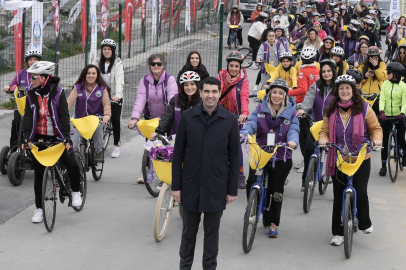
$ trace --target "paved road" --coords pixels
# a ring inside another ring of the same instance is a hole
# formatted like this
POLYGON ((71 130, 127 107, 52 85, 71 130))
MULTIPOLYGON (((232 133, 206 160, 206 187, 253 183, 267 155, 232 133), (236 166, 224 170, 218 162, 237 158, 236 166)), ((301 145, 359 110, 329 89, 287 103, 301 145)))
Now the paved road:
MULTIPOLYGON (((21 186, 13 187, 9 184, 7 176, 0 175, 0 257, 1 269, 39 269, 54 267, 61 269, 177 269, 179 261, 178 253, 179 249, 182 223, 176 208, 173 213, 165 238, 160 243, 154 242, 152 230, 156 199, 150 196, 143 185, 135 184, 140 168, 143 139, 134 136, 134 132, 124 129, 124 141, 121 157, 117 159, 106 158, 105 170, 102 179, 98 182, 93 181, 88 173, 88 193, 84 210, 78 213, 58 203, 55 229, 51 234, 46 231, 43 224, 31 224, 31 218, 34 210, 33 199, 33 173, 27 171, 26 178, 21 186)), ((304 214, 302 208, 302 197, 303 193, 299 192, 301 175, 293 171, 289 174, 290 183, 286 188, 280 228, 280 236, 276 239, 267 239, 265 229, 259 227, 252 251, 246 255, 242 250, 242 217, 246 205, 245 190, 240 190, 238 199, 230 205, 224 213, 220 230, 220 251, 218 261, 218 269, 366 269, 403 269, 406 262, 406 172, 400 173, 396 184, 391 183, 388 176, 383 178, 378 176, 380 152, 373 152, 371 177, 369 186, 370 212, 375 231, 369 235, 364 235, 361 231, 355 234, 352 258, 346 261, 343 252, 343 247, 330 246, 331 235, 332 187, 328 189, 325 195, 321 196, 316 193, 311 210, 308 214, 304 214)), ((6 145, 8 140, 11 116, 2 116, 0 120, 0 145, 6 145)), ((200 229, 197 242, 194 269, 201 269, 203 233, 200 229)), ((252 85, 257 71, 248 70, 248 74, 252 85)), ((300 160, 299 151, 295 151, 293 158, 295 162, 300 160)), ((250 112, 254 109, 255 104, 250 104, 250 112)), ((111 145, 106 154, 111 154, 111 145)))

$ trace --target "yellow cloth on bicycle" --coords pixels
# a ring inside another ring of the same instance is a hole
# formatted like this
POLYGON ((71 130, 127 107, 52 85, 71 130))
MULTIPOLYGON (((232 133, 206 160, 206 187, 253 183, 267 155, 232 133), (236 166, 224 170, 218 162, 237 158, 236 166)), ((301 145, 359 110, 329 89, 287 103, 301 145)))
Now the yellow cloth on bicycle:
POLYGON ((157 118, 153 118, 155 119, 147 120, 139 120, 137 123, 138 128, 142 134, 142 135, 148 139, 151 139, 151 134, 155 132, 155 130, 159 125, 159 119, 157 118))
POLYGON ((40 164, 47 167, 52 166, 57 162, 63 153, 65 149, 65 146, 62 142, 58 144, 44 150, 40 151, 38 151, 38 147, 32 144, 31 145, 31 151, 34 156, 40 164))
POLYGON ((405 43, 405 38, 402 38, 402 39, 398 41, 398 46, 399 46, 405 43))
POLYGON ((312 134, 316 141, 320 140, 319 139, 319 133, 323 124, 323 120, 316 122, 310 127, 310 130, 312 134))
POLYGON ((14 94, 17 105, 18 110, 20 115, 23 116, 24 116, 25 112, 26 99, 26 95, 23 95, 25 96, 19 98, 18 95, 18 89, 15 89, 14 94))
POLYGON ((273 156, 276 152, 276 150, 280 147, 279 145, 275 147, 273 152, 271 153, 267 153, 266 151, 262 150, 260 146, 258 145, 256 141, 252 136, 248 135, 249 150, 250 154, 249 160, 251 168, 255 170, 256 169, 262 169, 268 162, 273 156))
POLYGON ((234 29, 240 27, 237 25, 230 25, 228 26, 230 29, 234 29))
POLYGON ((357 171, 363 162, 367 152, 367 144, 365 144, 361 149, 361 150, 358 154, 357 161, 356 159, 355 163, 350 164, 345 161, 344 160, 340 152, 338 150, 337 153, 337 167, 340 171, 349 176, 353 176, 357 171))
POLYGON ((257 97, 260 101, 261 100, 266 96, 266 89, 261 90, 257 91, 257 97))
POLYGON ((296 55, 298 52, 294 50, 293 51, 294 45, 292 44, 290 44, 290 49, 292 53, 292 55, 296 55))
POLYGON ((363 98, 365 102, 369 103, 371 107, 373 106, 378 97, 377 95, 374 100, 371 101, 366 99, 363 95, 362 98, 363 98))
POLYGON ((87 140, 89 140, 93 135, 97 128, 99 124, 99 119, 98 117, 93 115, 89 115, 82 118, 74 119, 73 116, 70 120, 81 135, 81 136, 87 140))
POLYGON ((171 185, 172 179, 172 163, 170 162, 166 162, 152 159, 154 170, 160 180, 170 185, 171 185))
POLYGON ((266 71, 271 77, 272 78, 276 76, 276 71, 277 73, 276 67, 273 66, 267 63, 263 63, 265 64, 265 69, 266 71))

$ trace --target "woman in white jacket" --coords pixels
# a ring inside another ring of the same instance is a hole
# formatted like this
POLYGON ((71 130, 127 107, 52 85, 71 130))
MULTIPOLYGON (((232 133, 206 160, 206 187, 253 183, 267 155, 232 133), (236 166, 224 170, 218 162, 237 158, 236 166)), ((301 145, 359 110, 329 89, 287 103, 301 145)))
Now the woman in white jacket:
MULTIPOLYGON (((277 11, 278 13, 279 14, 274 17, 274 22, 276 17, 278 17, 279 21, 279 26, 283 28, 284 30, 285 36, 289 37, 289 21, 287 15, 284 14, 284 9, 280 7, 277 11)), ((275 28, 274 24, 272 22, 272 27, 275 28)))
POLYGON ((113 133, 114 143, 115 147, 112 153, 111 157, 115 158, 120 156, 120 145, 121 135, 122 127, 121 129, 122 115, 123 94, 124 78, 123 63, 119 57, 115 54, 116 48, 116 41, 109 39, 104 39, 101 43, 101 55, 94 60, 92 64, 93 64, 99 67, 101 71, 101 74, 104 80, 109 86, 111 90, 111 98, 112 102, 111 107, 111 114, 112 112, 111 120, 113 128, 113 133))
MULTIPOLYGON (((253 51, 253 58, 251 59, 257 59, 257 54, 259 47, 262 34, 267 28, 267 26, 266 22, 268 18, 267 14, 263 12, 262 11, 258 17, 257 17, 255 22, 252 25, 248 32, 248 41, 253 51)), ((259 68, 255 65, 253 65, 253 68, 255 69, 259 68)))

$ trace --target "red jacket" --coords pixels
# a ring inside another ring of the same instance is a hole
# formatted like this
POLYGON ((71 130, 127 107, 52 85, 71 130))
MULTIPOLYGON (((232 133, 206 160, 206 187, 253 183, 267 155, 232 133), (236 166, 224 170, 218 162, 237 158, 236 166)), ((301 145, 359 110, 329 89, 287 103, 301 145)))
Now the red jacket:
POLYGON ((319 79, 319 74, 320 72, 315 63, 307 65, 302 65, 298 74, 298 76, 297 89, 295 89, 289 90, 288 94, 291 96, 296 96, 296 103, 302 103, 307 92, 310 87, 313 83, 319 79))

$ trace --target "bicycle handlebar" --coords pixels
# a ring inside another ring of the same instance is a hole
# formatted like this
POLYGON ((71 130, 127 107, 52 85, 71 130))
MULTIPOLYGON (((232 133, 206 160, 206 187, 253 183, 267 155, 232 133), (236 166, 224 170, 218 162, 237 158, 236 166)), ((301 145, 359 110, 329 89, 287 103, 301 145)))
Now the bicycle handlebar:
MULTIPOLYGON (((289 146, 282 144, 278 144, 274 145, 265 145, 262 147, 275 147, 277 146, 285 148, 289 150, 294 151, 295 149, 289 147, 289 146)), ((246 137, 243 137, 240 139, 240 143, 243 144, 243 143, 250 144, 248 140, 245 140, 246 137)))
POLYGON ((368 147, 372 148, 376 148, 378 149, 383 147, 381 146, 377 146, 372 142, 368 142, 363 144, 359 147, 358 147, 357 151, 348 153, 344 153, 344 150, 339 146, 331 142, 329 142, 325 144, 327 145, 320 145, 317 147, 322 148, 329 148, 336 147, 337 149, 341 154, 350 155, 352 156, 358 154, 364 145, 367 144, 368 147))

